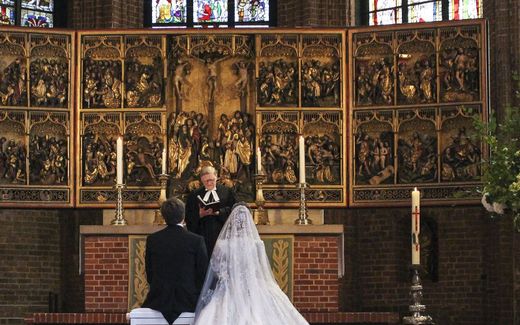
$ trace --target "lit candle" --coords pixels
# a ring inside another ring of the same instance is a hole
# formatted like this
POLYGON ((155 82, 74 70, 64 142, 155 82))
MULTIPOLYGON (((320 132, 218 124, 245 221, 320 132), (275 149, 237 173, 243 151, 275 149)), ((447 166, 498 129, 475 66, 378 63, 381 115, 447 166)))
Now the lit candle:
POLYGON ((412 229, 411 228, 412 238, 412 265, 420 265, 420 244, 419 240, 420 228, 420 192, 415 187, 411 194, 412 196, 412 221, 411 225, 412 229))
POLYGON ((167 160, 166 153, 166 148, 163 148, 162 155, 162 174, 166 174, 166 164, 167 160))
POLYGON ((261 152, 260 147, 257 147, 256 156, 257 154, 257 173, 260 174, 262 169, 261 156, 261 152))
POLYGON ((305 149, 304 138, 301 134, 299 137, 299 180, 301 184, 305 183, 306 182, 305 177, 305 149))
POLYGON ((117 169, 116 180, 118 185, 122 185, 123 183, 123 140, 121 136, 120 135, 117 139, 116 145, 117 163, 117 169))

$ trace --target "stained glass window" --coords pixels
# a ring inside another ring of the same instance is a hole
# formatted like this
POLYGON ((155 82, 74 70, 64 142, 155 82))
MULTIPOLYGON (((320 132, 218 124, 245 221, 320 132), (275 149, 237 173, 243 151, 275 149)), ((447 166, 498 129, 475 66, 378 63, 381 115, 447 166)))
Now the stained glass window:
POLYGON ((53 27, 53 14, 51 13, 41 11, 37 11, 22 9, 22 15, 21 26, 30 27, 53 27))
POLYGON ((149 26, 162 28, 167 27, 203 27, 207 28, 220 27, 267 27, 275 25, 273 11, 270 9, 276 7, 276 0, 235 0, 231 1, 227 0, 150 0, 150 7, 146 11, 145 26, 149 26))
MULTIPOLYGON (((410 5, 408 9, 408 23, 428 22, 437 21, 442 21, 442 1, 432 1, 434 2, 429 2, 410 5)), ((414 0, 409 0, 409 4, 414 2, 414 0)), ((415 2, 420 2, 417 0, 415 0, 415 2)))
POLYGON ((235 0, 235 22, 239 23, 262 22, 269 22, 269 0, 235 0))
POLYGON ((26 8, 30 9, 46 11, 51 11, 53 10, 54 2, 53 0, 22 0, 22 8, 26 8))
POLYGON ((449 13, 449 20, 470 19, 478 18, 482 17, 482 4, 483 0, 450 0, 449 13))
POLYGON ((15 11, 13 7, 1 6, 0 7, 0 14, 1 12, 0 20, 0 24, 3 25, 15 25, 15 11))
POLYGON ((482 17, 482 2, 485 0, 363 0, 369 5, 365 7, 362 17, 368 25, 379 25, 403 23, 415 23, 448 20, 471 19, 482 17))
POLYGON ((45 27, 49 28, 54 26, 54 12, 55 0, 0 0, 0 25, 14 25, 28 27, 45 27))
POLYGON ((228 17, 227 0, 193 0, 193 7, 194 13, 193 15, 194 19, 194 23, 225 23, 228 21, 228 17))
POLYGON ((187 21, 187 0, 153 0, 152 7, 152 24, 185 24, 187 21))

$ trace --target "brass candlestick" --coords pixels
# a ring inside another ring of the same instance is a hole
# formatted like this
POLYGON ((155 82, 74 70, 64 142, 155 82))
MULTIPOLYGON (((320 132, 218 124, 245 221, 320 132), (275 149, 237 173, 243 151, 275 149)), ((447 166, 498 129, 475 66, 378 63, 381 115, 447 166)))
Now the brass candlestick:
POLYGON ((167 183, 170 176, 167 174, 160 174, 158 177, 160 181, 161 188, 160 192, 160 196, 158 201, 159 205, 159 209, 155 210, 155 217, 153 223, 155 225, 162 225, 166 224, 166 223, 161 213, 160 206, 161 208, 162 203, 166 201, 167 199, 166 191, 167 187, 167 183))
POLYGON ((269 225, 270 223, 267 211, 264 208, 265 203, 265 199, 263 195, 263 191, 262 186, 267 177, 262 169, 259 173, 254 175, 256 182, 257 187, 256 196, 256 200, 255 202, 257 207, 254 213, 255 219, 257 225, 269 225))
POLYGON ((306 205, 305 190, 308 184, 304 183, 300 183, 299 185, 300 191, 300 200, 299 215, 298 219, 295 220, 295 224, 298 225, 310 225, 312 224, 312 220, 308 218, 308 213, 306 205))
POLYGON ((115 188, 117 192, 117 196, 115 214, 115 218, 111 221, 111 225, 118 226, 124 226, 128 224, 128 223, 124 216, 123 202, 122 193, 123 190, 126 186, 123 184, 117 184, 116 183, 115 188))
POLYGON ((407 316, 403 318, 403 324, 416 325, 434 325, 433 319, 430 316, 421 314, 426 312, 426 306, 420 303, 423 296, 422 291, 422 287, 419 272, 421 266, 413 264, 412 267, 413 276, 412 274, 412 283, 410 291, 411 301, 412 304, 409 306, 409 310, 412 314, 412 316, 407 316))

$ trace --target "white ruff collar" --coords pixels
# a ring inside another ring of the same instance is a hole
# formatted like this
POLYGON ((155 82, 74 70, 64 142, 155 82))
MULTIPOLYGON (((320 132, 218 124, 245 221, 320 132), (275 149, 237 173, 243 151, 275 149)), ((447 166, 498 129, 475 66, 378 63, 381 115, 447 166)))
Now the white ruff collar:
POLYGON ((203 200, 204 202, 208 202, 209 198, 210 198, 210 194, 214 194, 213 195, 214 202, 219 202, 220 200, 218 194, 217 196, 216 188, 212 190, 207 190, 206 194, 204 196, 203 200))

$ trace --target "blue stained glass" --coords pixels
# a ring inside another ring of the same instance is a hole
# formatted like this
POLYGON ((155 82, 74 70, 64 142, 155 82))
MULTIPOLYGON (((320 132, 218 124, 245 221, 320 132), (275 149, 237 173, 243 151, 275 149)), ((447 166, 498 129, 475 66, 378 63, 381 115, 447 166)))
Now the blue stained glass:
POLYGON ((228 15, 227 0, 193 0, 194 22, 197 23, 228 23, 228 15))
POLYGON ((1 6, 0 9, 1 14, 0 19, 0 25, 14 25, 15 23, 15 12, 14 8, 10 7, 1 6))
POLYGON ((54 0, 22 0, 22 8, 34 9, 37 10, 52 11, 54 6, 54 0))
POLYGON ((235 0, 235 22, 269 22, 269 0, 235 0))
POLYGON ((14 6, 14 4, 15 4, 13 0, 0 0, 0 4, 5 5, 9 5, 14 6))
POLYGON ((182 23, 186 23, 187 7, 187 0, 153 0, 152 9, 152 24, 161 24, 182 23))
POLYGON ((21 13, 22 19, 21 26, 30 27, 43 27, 48 28, 53 27, 53 17, 52 13, 22 9, 21 13))

